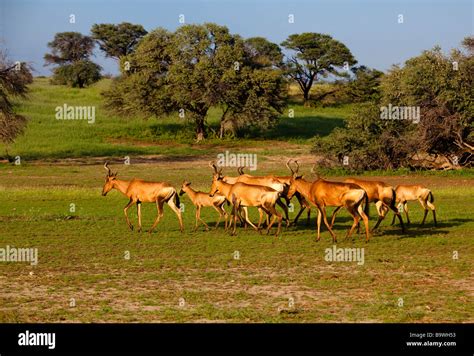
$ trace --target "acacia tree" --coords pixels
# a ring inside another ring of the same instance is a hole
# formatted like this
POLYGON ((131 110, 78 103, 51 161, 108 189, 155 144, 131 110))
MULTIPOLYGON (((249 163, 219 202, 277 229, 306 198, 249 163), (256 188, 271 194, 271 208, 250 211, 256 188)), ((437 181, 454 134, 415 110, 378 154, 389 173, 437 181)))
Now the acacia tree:
POLYGON ((100 73, 101 67, 90 60, 94 46, 94 41, 91 37, 83 35, 77 32, 65 32, 56 34, 54 40, 48 43, 48 47, 51 48, 51 53, 45 54, 44 58, 47 65, 58 65, 53 70, 53 82, 59 84, 69 85, 69 86, 82 88, 99 80, 101 77, 100 73))
POLYGON ((221 81, 220 88, 222 95, 220 102, 223 112, 221 119, 219 137, 223 137, 226 132, 234 137, 238 129, 256 127, 260 129, 268 128, 274 124, 286 103, 287 90, 285 81, 279 66, 281 66, 283 57, 279 46, 262 37, 255 37, 244 40, 244 51, 243 66, 237 70, 228 71, 221 81))
POLYGON ((13 63, 9 60, 4 52, 0 50, 0 141, 6 144, 12 143, 17 136, 22 133, 26 125, 26 117, 16 114, 13 109, 13 105, 11 101, 11 97, 25 97, 28 89, 26 86, 32 82, 32 76, 29 66, 25 63, 13 63))
POLYGON ((345 65, 351 66, 357 63, 357 62, 348 48, 342 43, 326 34, 313 33, 291 34, 281 45, 287 49, 295 53, 287 57, 285 64, 286 74, 297 83, 303 94, 305 104, 308 104, 310 97, 310 91, 313 84, 317 81, 319 77, 324 77, 330 74, 341 77, 348 75, 340 69, 345 65))
MULTIPOLYGON (((202 140, 206 135, 206 120, 209 109, 214 106, 227 104, 233 107, 235 115, 247 113, 246 118, 250 118, 250 107, 254 116, 260 114, 263 122, 265 117, 276 115, 273 109, 269 109, 268 105, 272 105, 276 102, 265 97, 272 93, 271 85, 276 85, 279 90, 283 89, 282 79, 262 72, 259 76, 257 70, 250 65, 251 60, 246 56, 245 42, 238 36, 230 34, 227 28, 210 23, 200 25, 186 25, 171 33, 163 29, 158 29, 145 36, 137 46, 136 51, 127 57, 130 63, 130 71, 116 80, 110 90, 104 93, 108 107, 121 114, 141 114, 145 116, 160 115, 178 111, 195 125, 196 140, 202 140), (246 91, 250 87, 255 88, 251 97, 251 91, 246 91)), ((259 124, 257 120, 252 124, 259 124)))
POLYGON ((98 42, 100 49, 104 52, 107 57, 118 59, 130 55, 135 49, 140 39, 148 33, 141 25, 124 22, 118 24, 94 24, 91 29, 92 38, 98 42))

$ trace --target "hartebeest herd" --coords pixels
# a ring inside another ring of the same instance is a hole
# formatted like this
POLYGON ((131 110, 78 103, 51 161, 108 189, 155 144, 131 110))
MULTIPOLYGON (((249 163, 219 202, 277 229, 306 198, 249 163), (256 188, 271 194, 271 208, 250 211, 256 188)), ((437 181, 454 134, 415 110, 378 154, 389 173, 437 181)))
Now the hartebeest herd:
MULTIPOLYGON (((347 233, 346 238, 351 236, 355 228, 359 229, 359 222, 363 221, 367 243, 370 237, 368 210, 370 203, 375 203, 378 217, 372 231, 378 228, 381 222, 391 209, 394 214, 392 226, 397 216, 403 233, 405 228, 400 212, 405 212, 407 223, 410 224, 407 202, 418 200, 424 209, 423 225, 430 209, 433 214, 434 225, 437 225, 433 193, 422 185, 401 185, 394 187, 383 182, 350 178, 342 182, 329 181, 319 177, 313 181, 308 181, 300 174, 298 161, 290 159, 285 163, 291 174, 287 176, 255 176, 244 173, 242 166, 238 168, 238 176, 225 176, 215 162, 208 163, 212 170, 212 181, 210 192, 195 191, 187 180, 183 181, 179 194, 173 186, 166 182, 149 182, 138 179, 127 181, 117 179, 117 173, 112 173, 107 161, 104 166, 107 172, 102 192, 104 196, 112 189, 116 189, 128 197, 129 201, 124 210, 127 224, 132 231, 133 227, 128 216, 128 210, 133 204, 137 204, 138 224, 138 231, 141 231, 141 202, 155 202, 157 207, 157 216, 149 232, 151 233, 162 217, 164 203, 168 204, 178 217, 180 230, 184 232, 180 200, 179 195, 186 194, 196 208, 194 232, 201 222, 208 231, 209 227, 201 218, 201 208, 206 207, 213 207, 220 215, 214 228, 218 228, 220 222, 224 217, 224 228, 235 235, 238 219, 243 226, 249 225, 259 232, 265 219, 267 235, 276 221, 277 225, 276 237, 280 234, 282 221, 285 220, 287 228, 290 224, 288 209, 291 200, 295 195, 300 205, 300 209, 292 224, 296 225, 301 214, 308 208, 307 223, 309 223, 311 208, 317 208, 317 240, 319 241, 322 220, 332 237, 333 242, 337 242, 333 227, 337 212, 342 208, 346 209, 353 218, 353 224, 347 233), (257 226, 249 218, 248 207, 256 207, 260 215, 257 226), (336 207, 329 222, 326 207, 336 207), (230 217, 224 208, 226 203, 232 207, 230 217), (284 216, 277 210, 277 205, 283 210, 284 216)), ((315 174, 313 165, 311 172, 315 174)))

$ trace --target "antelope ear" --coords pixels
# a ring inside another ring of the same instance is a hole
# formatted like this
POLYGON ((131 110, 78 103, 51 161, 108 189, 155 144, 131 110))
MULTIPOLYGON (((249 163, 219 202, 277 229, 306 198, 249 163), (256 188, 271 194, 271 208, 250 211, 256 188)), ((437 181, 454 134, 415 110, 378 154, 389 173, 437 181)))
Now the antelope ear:
POLYGON ((191 184, 191 182, 186 182, 186 186, 192 185, 191 184))

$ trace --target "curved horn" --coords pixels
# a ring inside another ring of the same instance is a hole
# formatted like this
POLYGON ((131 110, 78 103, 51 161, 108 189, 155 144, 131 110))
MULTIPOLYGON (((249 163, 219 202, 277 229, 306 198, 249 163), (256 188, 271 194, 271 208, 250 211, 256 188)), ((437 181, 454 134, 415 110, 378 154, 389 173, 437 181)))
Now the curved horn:
POLYGON ((293 161, 295 162, 297 168, 296 169, 295 173, 298 173, 299 171, 299 165, 297 161, 298 160, 293 161))
POLYGON ((111 176, 112 174, 111 170, 108 166, 108 162, 109 164, 108 160, 106 163, 105 161, 104 168, 108 173, 108 176, 111 176))
POLYGON ((290 165, 289 165, 292 160, 293 159, 288 159, 287 163, 286 161, 286 166, 290 171, 293 175, 295 173, 293 169, 292 169, 290 165))
POLYGON ((217 167, 216 166, 215 161, 210 161, 209 163, 209 167, 213 168, 214 172, 217 173, 218 173, 217 167))

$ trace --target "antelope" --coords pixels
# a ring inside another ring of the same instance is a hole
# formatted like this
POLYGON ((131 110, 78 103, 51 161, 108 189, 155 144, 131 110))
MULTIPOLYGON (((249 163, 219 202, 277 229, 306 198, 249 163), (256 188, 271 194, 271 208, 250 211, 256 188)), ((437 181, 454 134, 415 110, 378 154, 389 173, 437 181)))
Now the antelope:
POLYGON ((137 206, 138 224, 138 232, 141 232, 142 227, 141 220, 141 203, 148 202, 155 202, 157 207, 158 213, 156 218, 152 226, 149 231, 150 234, 163 216, 163 206, 165 201, 176 214, 178 218, 181 232, 184 232, 182 218, 181 214, 179 197, 175 188, 168 183, 164 182, 149 182, 134 178, 130 181, 121 180, 117 179, 117 172, 113 174, 108 165, 108 161, 103 165, 107 173, 102 192, 102 196, 106 196, 109 191, 116 189, 129 198, 129 202, 124 208, 124 212, 128 226, 133 232, 133 226, 130 222, 127 211, 135 202, 137 206))
MULTIPOLYGON (((307 218, 306 225, 309 225, 310 222, 311 206, 299 192, 296 192, 295 195, 300 205, 300 210, 296 216, 292 224, 296 225, 298 220, 300 216, 306 208, 308 209, 307 214, 307 218)), ((291 159, 286 162, 286 167, 290 170, 291 174, 290 176, 276 176, 275 178, 289 187, 291 183, 291 179, 295 174, 297 175, 299 171, 299 164, 295 159, 294 162, 296 165, 296 171, 292 169, 290 165, 291 159)))
POLYGON ((195 222, 195 226, 194 231, 196 231, 198 227, 200 220, 205 226, 207 232, 209 230, 209 226, 201 219, 200 215, 202 207, 212 207, 219 213, 219 217, 215 227, 217 229, 222 218, 223 215, 225 219, 225 229, 227 229, 227 221, 228 215, 223 206, 226 201, 226 197, 220 194, 216 194, 212 197, 209 196, 209 193, 205 193, 200 191, 196 191, 191 188, 191 183, 185 180, 182 184, 179 194, 181 196, 186 193, 192 202, 196 209, 195 222))
MULTIPOLYGON (((410 224, 410 221, 408 213, 408 201, 419 201, 424 210, 424 216, 421 224, 424 225, 429 210, 431 210, 433 214, 434 225, 437 226, 435 207, 433 203, 434 201, 434 197, 432 193, 429 189, 422 185, 399 185, 395 188, 396 196, 396 200, 398 211, 404 210, 406 215, 407 224, 410 224)), ((395 214, 392 220, 392 225, 394 224, 395 218, 395 214)))
MULTIPOLYGON (((344 182, 355 184, 366 191, 369 202, 374 202, 376 206, 378 215, 378 219, 372 230, 372 231, 376 230, 381 222, 385 217, 387 211, 390 209, 395 213, 399 220, 403 234, 405 231, 403 221, 399 212, 395 205, 396 199, 396 193, 393 187, 381 181, 369 181, 352 178, 344 179, 344 182)), ((331 227, 334 223, 336 214, 339 209, 336 209, 333 213, 331 220, 331 227)))
MULTIPOLYGON (((254 176, 247 174, 243 173, 243 167, 238 167, 239 176, 235 177, 223 176, 222 173, 222 168, 218 168, 212 160, 209 164, 210 167, 214 169, 214 174, 219 174, 222 178, 223 182, 230 184, 243 183, 250 185, 256 185, 268 187, 280 192, 282 197, 286 198, 286 194, 284 195, 286 188, 285 184, 281 182, 272 176, 254 176)), ((278 204, 283 210, 285 214, 285 219, 288 227, 289 225, 289 221, 288 206, 283 203, 279 198, 276 204, 278 204)), ((233 202, 229 199, 228 199, 229 203, 233 202)))
POLYGON ((345 207, 352 216, 354 220, 352 227, 347 232, 346 238, 350 237, 362 217, 366 230, 366 243, 370 239, 369 235, 368 214, 368 200, 367 193, 361 188, 355 184, 349 183, 332 182, 319 178, 313 182, 309 182, 303 179, 303 176, 294 174, 291 180, 288 196, 290 199, 297 191, 301 194, 311 203, 316 206, 318 210, 317 225, 317 241, 320 241, 320 235, 321 217, 324 223, 331 235, 334 243, 338 241, 327 219, 326 206, 345 207))
MULTIPOLYGON (((260 227, 263 219, 263 211, 273 218, 266 229, 267 235, 276 219, 278 219, 278 228, 275 235, 278 236, 281 230, 282 216, 275 208, 275 206, 279 200, 281 193, 271 188, 263 186, 246 184, 238 182, 234 184, 226 183, 221 175, 218 172, 213 174, 213 179, 210 194, 211 197, 218 193, 225 195, 227 200, 233 205, 232 213, 233 217, 233 229, 231 234, 236 235, 237 215, 241 207, 244 212, 244 220, 257 231, 260 231, 260 227), (258 227, 249 220, 247 207, 257 207, 260 215, 258 227)), ((230 224, 232 226, 232 218, 230 224)))

